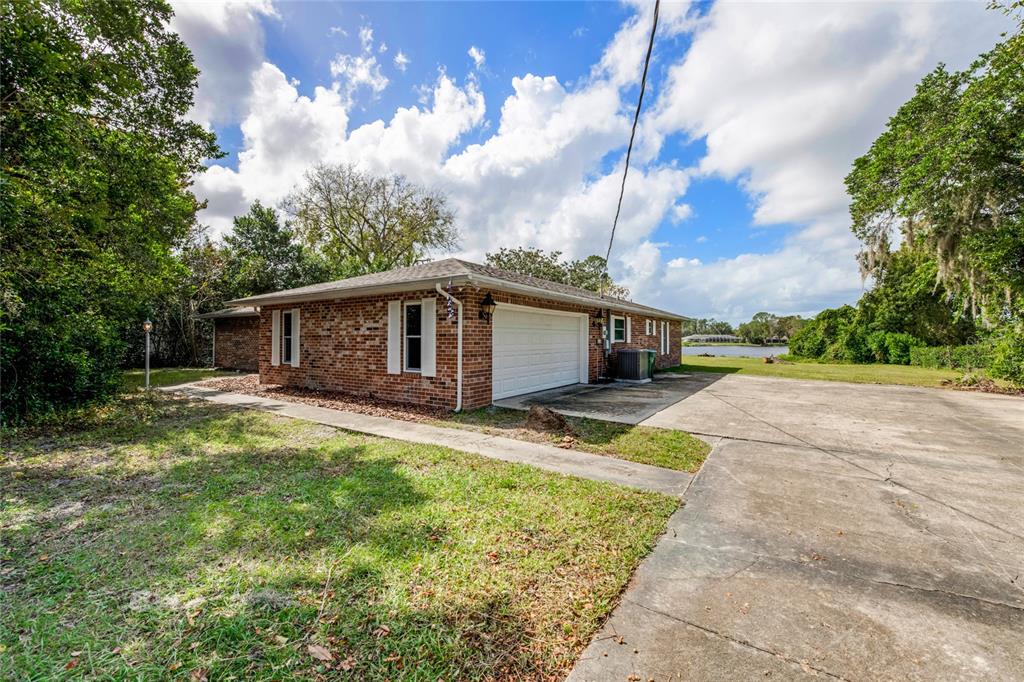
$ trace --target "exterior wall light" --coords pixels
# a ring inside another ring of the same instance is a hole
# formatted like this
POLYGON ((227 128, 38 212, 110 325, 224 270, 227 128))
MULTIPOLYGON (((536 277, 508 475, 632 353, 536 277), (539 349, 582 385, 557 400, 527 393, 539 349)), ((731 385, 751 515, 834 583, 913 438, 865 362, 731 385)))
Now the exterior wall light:
POLYGON ((491 321, 494 311, 496 307, 496 303, 489 292, 486 293, 484 298, 481 302, 481 309, 479 313, 479 318, 487 321, 491 321))

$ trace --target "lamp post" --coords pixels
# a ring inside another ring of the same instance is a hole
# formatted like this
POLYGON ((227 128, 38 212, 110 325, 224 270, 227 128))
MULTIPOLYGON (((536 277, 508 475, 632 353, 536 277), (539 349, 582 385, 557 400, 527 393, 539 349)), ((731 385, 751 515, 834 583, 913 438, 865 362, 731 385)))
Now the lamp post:
POLYGON ((150 386, 150 333, 153 328, 153 323, 147 319, 143 324, 143 329, 145 333, 145 388, 148 390, 150 386))

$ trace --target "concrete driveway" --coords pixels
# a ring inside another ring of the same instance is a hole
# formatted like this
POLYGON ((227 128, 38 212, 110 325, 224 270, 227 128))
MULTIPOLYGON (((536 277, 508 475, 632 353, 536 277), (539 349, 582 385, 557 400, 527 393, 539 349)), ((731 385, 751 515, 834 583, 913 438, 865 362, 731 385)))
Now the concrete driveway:
POLYGON ((728 375, 681 399, 642 423, 697 431, 718 443, 686 494, 686 505, 673 517, 667 534, 641 566, 612 617, 583 655, 569 680, 717 680, 827 677, 848 680, 1024 680, 1024 399, 930 389, 799 381, 728 375))
POLYGON ((659 374, 655 381, 644 384, 613 383, 605 384, 577 384, 494 401, 496 406, 516 409, 527 409, 533 405, 547 407, 563 414, 631 424, 638 424, 712 384, 727 375, 706 373, 696 373, 691 375, 659 374))

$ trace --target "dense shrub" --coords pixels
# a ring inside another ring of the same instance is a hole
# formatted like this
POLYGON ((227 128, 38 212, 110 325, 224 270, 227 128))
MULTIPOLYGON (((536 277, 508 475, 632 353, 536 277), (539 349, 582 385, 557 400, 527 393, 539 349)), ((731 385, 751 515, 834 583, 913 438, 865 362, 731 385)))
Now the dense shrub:
POLYGON ((929 368, 942 368, 970 370, 989 368, 992 364, 994 348, 991 343, 979 343, 970 345, 954 346, 937 346, 929 347, 919 346, 911 349, 909 353, 909 364, 929 368))
POLYGON ((921 341, 910 334, 887 332, 875 332, 867 336, 867 342, 871 357, 871 361, 883 363, 905 365, 910 364, 911 349, 922 345, 921 341))
POLYGON ((789 345, 790 352, 797 356, 808 358, 822 358, 839 337, 842 332, 851 325, 856 315, 856 310, 852 307, 847 305, 836 309, 825 309, 790 338, 789 345))
POLYGON ((910 349, 910 364, 916 366, 935 369, 952 367, 952 358, 951 347, 947 346, 937 346, 929 347, 921 346, 910 349))
POLYGON ((989 367, 989 371, 992 376, 1008 380, 1016 384, 1024 386, 1024 330, 1010 330, 994 339, 989 367))

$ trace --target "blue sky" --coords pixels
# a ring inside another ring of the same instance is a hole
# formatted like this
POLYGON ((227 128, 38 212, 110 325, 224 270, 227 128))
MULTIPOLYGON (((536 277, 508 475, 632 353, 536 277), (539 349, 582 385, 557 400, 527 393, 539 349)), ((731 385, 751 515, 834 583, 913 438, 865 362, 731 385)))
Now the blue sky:
MULTIPOLYGON (((276 205, 314 162, 352 162, 374 172, 398 172, 450 194, 463 237, 458 255, 475 259, 500 246, 556 248, 574 257, 605 251, 654 3, 343 3, 257 2, 176 4, 175 27, 194 51, 202 72, 195 116, 214 129, 227 156, 196 181, 196 193, 211 203, 201 218, 218 234, 255 198, 276 205)), ((621 226, 610 266, 615 277, 629 286, 635 299, 686 313, 740 321, 760 310, 806 314, 858 298, 862 286, 854 261, 857 245, 849 233, 841 178, 924 74, 942 60, 957 68, 996 42, 1006 20, 977 3, 703 4, 664 3, 621 226)))

